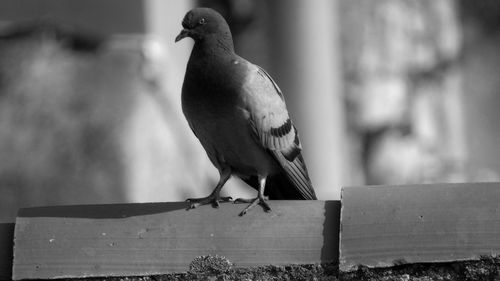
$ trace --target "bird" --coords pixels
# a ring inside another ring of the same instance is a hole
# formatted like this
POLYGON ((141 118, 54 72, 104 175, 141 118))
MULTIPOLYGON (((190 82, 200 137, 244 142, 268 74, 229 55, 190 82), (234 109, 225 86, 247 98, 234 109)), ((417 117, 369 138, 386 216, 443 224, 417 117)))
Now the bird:
POLYGON ((233 201, 249 205, 238 215, 243 216, 253 207, 259 205, 267 212, 272 210, 267 200, 317 200, 304 160, 298 132, 290 117, 283 94, 277 84, 265 70, 236 54, 230 29, 224 17, 212 8, 198 7, 188 11, 182 21, 182 29, 175 39, 175 43, 187 37, 194 39, 194 44, 186 68, 181 94, 182 110, 191 129, 207 153, 208 157, 219 173, 219 181, 209 196, 198 198, 190 198, 185 201, 190 202, 189 208, 195 208, 201 205, 210 204, 218 208, 220 202, 232 201, 232 197, 221 197, 220 191, 229 178, 234 175, 240 178, 257 191, 257 197, 249 199, 239 198, 233 201))

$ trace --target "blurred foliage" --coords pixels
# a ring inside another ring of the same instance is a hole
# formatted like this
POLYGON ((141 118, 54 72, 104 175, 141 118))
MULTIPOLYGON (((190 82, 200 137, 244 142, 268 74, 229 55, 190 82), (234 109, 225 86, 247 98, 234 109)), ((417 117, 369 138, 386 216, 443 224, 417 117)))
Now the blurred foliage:
POLYGON ((351 154, 352 176, 356 184, 395 184, 452 181, 462 181, 463 149, 458 143, 458 129, 462 124, 457 119, 455 104, 460 95, 455 88, 457 67, 461 53, 460 29, 456 16, 456 10, 452 1, 409 1, 389 0, 377 1, 358 0, 354 1, 341 1, 342 44, 345 85, 346 108, 351 154))

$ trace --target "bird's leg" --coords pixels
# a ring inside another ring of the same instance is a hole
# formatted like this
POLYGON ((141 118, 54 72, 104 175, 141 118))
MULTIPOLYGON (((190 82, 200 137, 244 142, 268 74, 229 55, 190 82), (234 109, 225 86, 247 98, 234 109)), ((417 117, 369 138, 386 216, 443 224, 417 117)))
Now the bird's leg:
POLYGON ((219 208, 219 202, 227 202, 233 199, 230 197, 220 197, 220 191, 231 175, 231 169, 227 168, 223 168, 219 171, 220 173, 220 178, 218 183, 214 189, 211 194, 206 197, 198 198, 190 198, 185 201, 191 203, 188 209, 193 209, 199 206, 208 204, 212 203, 214 207, 219 208))
POLYGON ((269 199, 265 196, 264 197, 264 192, 266 181, 266 177, 262 177, 260 175, 258 179, 259 183, 259 188, 258 195, 256 198, 250 199, 245 199, 239 198, 234 201, 236 202, 251 203, 238 215, 242 216, 246 214, 249 210, 258 204, 259 204, 263 207, 266 212, 270 212, 272 210, 267 202, 265 202, 269 199))

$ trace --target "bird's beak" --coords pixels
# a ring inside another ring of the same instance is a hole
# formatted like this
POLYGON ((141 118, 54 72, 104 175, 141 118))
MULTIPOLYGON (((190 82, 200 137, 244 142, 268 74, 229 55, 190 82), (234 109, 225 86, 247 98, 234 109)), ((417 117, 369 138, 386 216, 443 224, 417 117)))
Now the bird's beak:
POLYGON ((183 29, 175 39, 175 42, 177 42, 181 40, 186 37, 189 37, 191 33, 191 31, 187 29, 183 29))

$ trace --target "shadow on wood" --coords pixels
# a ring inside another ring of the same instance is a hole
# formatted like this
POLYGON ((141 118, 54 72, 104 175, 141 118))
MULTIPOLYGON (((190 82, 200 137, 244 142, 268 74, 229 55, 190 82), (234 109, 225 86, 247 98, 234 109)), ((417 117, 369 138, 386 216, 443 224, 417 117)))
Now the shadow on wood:
POLYGON ((65 218, 78 218, 101 219, 110 219, 125 218, 137 216, 151 215, 160 213, 164 213, 179 210, 185 210, 188 208, 189 204, 185 202, 174 202, 170 203, 154 203, 132 204, 82 205, 59 206, 45 207, 37 207, 22 209, 19 210, 18 217, 31 218, 42 217, 65 218))
POLYGON ((14 228, 14 223, 0 223, 0 280, 10 280, 12 275, 13 246, 14 228))

